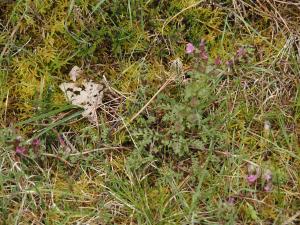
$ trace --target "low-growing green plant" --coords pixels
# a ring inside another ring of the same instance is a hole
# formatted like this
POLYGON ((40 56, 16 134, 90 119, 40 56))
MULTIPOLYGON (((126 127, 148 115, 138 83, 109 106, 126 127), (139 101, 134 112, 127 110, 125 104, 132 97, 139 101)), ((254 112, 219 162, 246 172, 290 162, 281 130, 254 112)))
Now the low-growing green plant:
MULTIPOLYGON (((226 99, 223 93, 218 92, 218 87, 224 76, 224 70, 220 67, 222 62, 219 57, 213 60, 208 57, 203 40, 200 44, 200 50, 196 50, 192 43, 187 45, 187 53, 192 54, 196 51, 196 53, 192 56, 194 63, 193 69, 185 74, 183 80, 169 88, 159 95, 155 105, 149 110, 149 114, 138 120, 133 131, 133 136, 139 148, 152 151, 156 153, 160 152, 170 154, 174 153, 180 156, 192 154, 193 150, 207 150, 212 144, 216 149, 221 149, 225 147, 225 143, 224 128, 226 124, 226 99)), ((234 66, 233 63, 238 63, 238 59, 243 58, 246 54, 246 50, 242 48, 238 52, 235 59, 225 65, 225 69, 234 66)))

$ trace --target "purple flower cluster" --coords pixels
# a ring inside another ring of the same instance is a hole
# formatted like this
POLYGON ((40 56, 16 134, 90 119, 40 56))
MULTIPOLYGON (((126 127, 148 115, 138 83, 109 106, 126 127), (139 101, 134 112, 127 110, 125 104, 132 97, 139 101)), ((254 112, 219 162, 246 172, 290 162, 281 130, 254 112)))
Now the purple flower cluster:
POLYGON ((186 53, 188 54, 192 54, 196 49, 193 44, 189 43, 186 45, 186 53))
POLYGON ((30 145, 21 146, 19 140, 17 140, 15 147, 15 153, 20 156, 22 155, 26 155, 28 154, 30 149, 31 149, 36 153, 37 153, 41 145, 41 141, 38 139, 33 139, 30 145))
POLYGON ((268 192, 272 190, 272 172, 268 169, 266 169, 263 173, 262 175, 261 170, 258 166, 254 166, 253 164, 249 164, 248 167, 248 175, 246 178, 247 182, 251 185, 253 185, 257 183, 258 181, 262 181, 263 189, 264 191, 268 192))
POLYGON ((26 148, 21 146, 17 146, 15 150, 16 154, 24 155, 28 153, 26 152, 28 152, 26 148))
MULTIPOLYGON (((269 192, 271 191, 273 186, 272 179, 273 176, 271 170, 267 169, 262 172, 264 173, 261 173, 261 169, 257 165, 251 164, 249 164, 248 167, 248 174, 246 177, 246 179, 249 185, 255 185, 259 184, 261 185, 257 187, 260 187, 262 191, 269 192)), ((236 194, 228 197, 225 201, 226 205, 229 206, 233 206, 236 202, 238 198, 243 198, 243 195, 241 194, 236 194)))
MULTIPOLYGON (((199 59, 203 60, 203 61, 207 62, 209 58, 209 56, 206 50, 205 43, 205 42, 203 39, 200 41, 199 48, 197 48, 191 43, 187 43, 186 46, 186 53, 189 54, 194 54, 194 53, 198 54, 199 59)), ((227 67, 231 67, 236 64, 240 62, 242 59, 246 59, 248 54, 246 49, 244 47, 240 47, 233 58, 225 62, 225 64, 227 67)), ((219 55, 214 59, 214 63, 217 67, 218 66, 222 65, 222 61, 219 55)))
POLYGON ((192 43, 188 43, 186 46, 186 53, 189 54, 197 53, 199 54, 199 58, 202 60, 207 61, 209 57, 207 52, 206 49, 205 45, 205 41, 203 39, 200 41, 199 48, 196 48, 192 43))

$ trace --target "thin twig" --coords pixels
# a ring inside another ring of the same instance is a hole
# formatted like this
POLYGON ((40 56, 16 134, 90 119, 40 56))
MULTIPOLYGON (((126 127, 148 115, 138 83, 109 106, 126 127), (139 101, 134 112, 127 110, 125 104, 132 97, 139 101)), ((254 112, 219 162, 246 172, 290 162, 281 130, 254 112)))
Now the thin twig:
POLYGON ((298 217, 300 216, 300 211, 297 211, 299 212, 295 212, 297 213, 295 214, 284 222, 283 225, 289 225, 293 223, 293 220, 294 222, 297 218, 298 217))
POLYGON ((113 135, 117 133, 123 129, 135 120, 149 105, 163 89, 167 86, 173 81, 174 81, 175 77, 176 76, 173 76, 167 80, 160 88, 152 97, 136 114, 124 125, 116 131, 113 134, 113 135))
POLYGON ((124 149, 128 150, 128 148, 124 147, 102 147, 104 148, 100 148, 86 151, 82 152, 72 153, 74 154, 69 154, 69 156, 76 156, 89 154, 95 152, 107 150, 113 150, 120 149, 124 149))
MULTIPOLYGON (((18 23, 14 28, 10 36, 10 39, 14 39, 13 38, 15 34, 18 30, 21 24, 22 18, 23 20, 24 14, 20 19, 18 23)), ((10 44, 10 43, 8 40, 0 55, 0 62, 2 61, 3 57, 7 52, 8 48, 10 44)))
POLYGON ((64 159, 57 155, 46 153, 42 153, 41 155, 55 158, 63 162, 71 167, 73 167, 73 165, 64 159))

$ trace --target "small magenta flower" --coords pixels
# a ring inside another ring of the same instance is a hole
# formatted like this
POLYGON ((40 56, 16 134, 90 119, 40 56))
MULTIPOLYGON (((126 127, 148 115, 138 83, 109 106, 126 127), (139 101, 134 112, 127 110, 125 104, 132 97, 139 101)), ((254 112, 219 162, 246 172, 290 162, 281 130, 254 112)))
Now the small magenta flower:
POLYGON ((227 203, 230 205, 234 205, 235 203, 235 198, 234 197, 230 197, 227 199, 227 203))
POLYGON ((264 182, 264 191, 268 192, 271 191, 273 185, 272 184, 272 172, 268 169, 266 170, 265 171, 262 176, 262 178, 264 182))
POLYGON ((17 146, 15 151, 18 155, 19 154, 23 155, 27 153, 27 149, 25 147, 17 146))
POLYGON ((272 186, 273 186, 271 182, 268 182, 264 187, 264 191, 269 192, 272 190, 272 186))
POLYGON ((248 173, 247 180, 249 184, 252 184, 256 182, 259 177, 260 177, 261 173, 260 167, 254 164, 250 163, 248 165, 248 173))
POLYGON ((39 139, 33 139, 32 141, 32 145, 35 147, 39 147, 41 143, 39 139))
POLYGON ((217 67, 218 66, 222 64, 221 58, 219 56, 215 58, 214 63, 217 67))
POLYGON ((272 173, 268 168, 264 173, 262 179, 263 177, 263 180, 267 181, 265 182, 270 182, 272 179, 272 173))
POLYGON ((200 51, 199 54, 201 59, 207 61, 208 59, 208 54, 205 48, 205 42, 203 39, 200 41, 199 50, 200 51))
POLYGON ((192 43, 188 43, 186 46, 186 53, 189 54, 193 53, 195 50, 195 48, 193 44, 192 43))
POLYGON ((38 154, 39 151, 41 146, 41 143, 40 139, 33 139, 31 143, 32 148, 35 153, 38 154))
POLYGON ((232 67, 233 65, 233 60, 228 60, 226 63, 226 64, 228 67, 232 67))
POLYGON ((247 52, 245 48, 241 47, 237 50, 236 56, 238 56, 236 57, 242 58, 246 56, 247 52))
POLYGON ((256 175, 249 175, 248 177, 247 175, 247 180, 249 184, 251 184, 255 183, 258 178, 258 176, 256 175))

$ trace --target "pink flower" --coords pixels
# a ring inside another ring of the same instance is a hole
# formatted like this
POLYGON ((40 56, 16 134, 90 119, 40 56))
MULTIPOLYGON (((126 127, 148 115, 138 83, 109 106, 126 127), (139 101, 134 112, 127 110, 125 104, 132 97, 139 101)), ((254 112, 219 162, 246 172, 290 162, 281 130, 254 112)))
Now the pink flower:
POLYGON ((195 48, 193 44, 192 43, 188 43, 186 46, 186 53, 189 54, 193 53, 195 50, 195 48))
POLYGON ((226 62, 226 64, 228 67, 232 67, 233 65, 233 60, 230 60, 226 62))
POLYGON ((214 64, 217 66, 221 65, 222 63, 221 58, 218 56, 219 57, 215 58, 214 64))
POLYGON ((249 184, 251 184, 255 183, 258 178, 258 175, 249 175, 248 177, 247 175, 247 180, 249 184))
POLYGON ((237 51, 236 56, 240 58, 242 58, 246 56, 247 52, 245 49, 246 48, 240 47, 237 51))
POLYGON ((207 61, 208 59, 208 53, 206 52, 205 45, 205 41, 202 39, 200 42, 199 48, 200 52, 200 58, 203 60, 207 61))
POLYGON ((271 181, 272 179, 272 172, 268 169, 264 172, 263 177, 263 179, 267 182, 271 181))
POLYGON ((235 198, 234 197, 230 197, 227 199, 227 203, 230 205, 234 205, 235 203, 235 198))
POLYGON ((33 139, 31 143, 32 148, 35 153, 37 154, 41 146, 41 141, 38 139, 33 139))
POLYGON ((264 186, 264 191, 268 192, 272 190, 272 184, 273 183, 269 182, 264 186))
POLYGON ((25 147, 17 146, 15 151, 18 155, 19 154, 23 155, 27 153, 27 149, 25 147))
POLYGON ((32 144, 35 148, 36 147, 40 146, 40 140, 38 139, 34 139, 32 140, 32 144))

